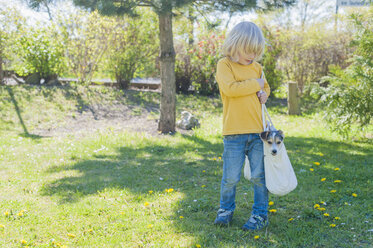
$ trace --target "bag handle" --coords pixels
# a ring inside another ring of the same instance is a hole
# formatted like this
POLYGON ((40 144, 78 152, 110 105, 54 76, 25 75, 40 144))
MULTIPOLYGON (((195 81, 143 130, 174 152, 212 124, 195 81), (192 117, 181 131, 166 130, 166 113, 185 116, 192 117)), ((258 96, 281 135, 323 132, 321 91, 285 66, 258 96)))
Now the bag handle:
MULTIPOLYGON (((265 104, 261 104, 262 106, 262 117, 263 129, 264 131, 268 131, 270 128, 271 127, 273 127, 275 129, 272 121, 270 117, 266 107, 265 104), (270 127, 266 128, 266 116, 267 116, 269 121, 270 121, 270 127)), ((262 69, 261 79, 265 78, 264 77, 264 72, 262 69)), ((262 90, 258 91, 261 93, 264 91, 262 90)))

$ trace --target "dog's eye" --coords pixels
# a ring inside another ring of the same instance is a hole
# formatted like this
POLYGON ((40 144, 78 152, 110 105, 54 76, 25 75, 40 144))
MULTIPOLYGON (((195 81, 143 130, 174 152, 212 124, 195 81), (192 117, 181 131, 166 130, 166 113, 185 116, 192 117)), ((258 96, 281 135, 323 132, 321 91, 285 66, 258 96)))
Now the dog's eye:
POLYGON ((268 141, 268 144, 272 144, 272 142, 270 141, 268 141))
POLYGON ((281 144, 281 141, 278 141, 277 144, 281 144))

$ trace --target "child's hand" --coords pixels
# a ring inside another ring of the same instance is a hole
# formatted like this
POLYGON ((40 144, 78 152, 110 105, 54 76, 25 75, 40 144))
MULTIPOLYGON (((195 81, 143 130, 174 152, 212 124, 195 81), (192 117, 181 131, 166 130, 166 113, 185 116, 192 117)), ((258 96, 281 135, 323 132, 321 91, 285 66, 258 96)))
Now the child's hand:
POLYGON ((264 79, 263 79, 259 78, 261 79, 256 79, 259 84, 262 90, 264 87, 264 79))
POLYGON ((268 94, 267 96, 266 92, 262 91, 261 92, 257 92, 257 95, 261 104, 265 104, 268 98, 268 94))

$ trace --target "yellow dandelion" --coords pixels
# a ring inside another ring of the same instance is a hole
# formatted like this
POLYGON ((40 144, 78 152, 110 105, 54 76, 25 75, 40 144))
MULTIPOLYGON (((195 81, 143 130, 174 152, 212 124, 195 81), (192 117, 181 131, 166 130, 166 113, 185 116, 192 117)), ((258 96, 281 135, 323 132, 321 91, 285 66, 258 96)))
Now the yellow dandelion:
POLYGON ((24 215, 22 211, 17 214, 20 218, 21 217, 24 215))
POLYGON ((200 244, 196 244, 196 248, 201 248, 201 245, 200 244))
POLYGON ((315 204, 314 207, 315 209, 320 208, 320 205, 319 204, 315 204))
POLYGON ((330 193, 336 193, 338 191, 336 190, 331 190, 330 193))
POLYGON ((312 168, 310 168, 310 171, 313 172, 315 170, 312 168))
POLYGON ((336 168, 333 170, 338 171, 340 170, 340 168, 336 168))
POLYGON ((341 180, 334 180, 334 183, 341 183, 343 181, 341 180))
POLYGON ((68 233, 67 236, 71 238, 75 238, 77 236, 71 233, 68 233))
POLYGON ((294 219, 295 218, 291 218, 287 220, 290 222, 294 220, 294 219))
POLYGON ((180 220, 181 219, 185 218, 183 216, 179 216, 180 220))
POLYGON ((217 160, 214 156, 213 160, 216 161, 217 160))
POLYGON ((326 202, 322 201, 320 203, 324 205, 326 205, 326 202))
POLYGON ((313 162, 313 164, 317 165, 321 165, 320 164, 319 162, 313 162))
POLYGON ((11 214, 7 211, 5 212, 4 213, 5 217, 7 217, 11 214))
POLYGON ((4 229, 6 227, 2 224, 0 224, 0 229, 4 229))
POLYGON ((267 204, 270 206, 274 205, 274 203, 275 202, 271 201, 267 204))
POLYGON ((330 224, 330 227, 336 227, 336 224, 332 223, 334 224, 330 224))
POLYGON ((317 153, 316 154, 316 155, 323 156, 324 156, 324 154, 320 152, 319 152, 317 153))
POLYGON ((154 227, 152 226, 154 225, 150 224, 146 226, 148 227, 146 228, 150 228, 149 229, 154 227))
POLYGON ((86 232, 91 233, 93 232, 93 229, 87 229, 89 230, 86 232))
POLYGON ((149 202, 145 202, 144 205, 146 207, 147 207, 151 204, 149 202))
POLYGON ((274 213, 278 211, 275 209, 270 209, 269 212, 274 213))
POLYGON ((326 178, 322 178, 321 180, 322 182, 326 180, 326 178))
POLYGON ((355 193, 352 193, 353 198, 354 197, 355 197, 359 196, 355 193))
POLYGON ((170 193, 174 191, 174 189, 172 188, 164 190, 168 193, 170 193))
POLYGON ((200 186, 203 188, 207 186, 205 185, 200 186))
POLYGON ((331 216, 327 213, 322 214, 326 217, 327 217, 331 216))
POLYGON ((327 209, 323 208, 316 208, 320 211, 325 211, 327 209))
POLYGON ((259 239, 260 237, 261 236, 258 235, 254 236, 254 239, 259 239))
POLYGON ((201 172, 205 173, 207 171, 204 170, 201 172))
POLYGON ((340 220, 340 217, 336 217, 333 219, 337 220, 340 220))
POLYGON ((219 155, 218 159, 221 160, 222 159, 219 155))
POLYGON ((27 243, 28 242, 22 239, 21 241, 20 241, 22 245, 26 245, 27 243))
POLYGON ((151 190, 147 192, 150 194, 153 194, 153 191, 151 190))

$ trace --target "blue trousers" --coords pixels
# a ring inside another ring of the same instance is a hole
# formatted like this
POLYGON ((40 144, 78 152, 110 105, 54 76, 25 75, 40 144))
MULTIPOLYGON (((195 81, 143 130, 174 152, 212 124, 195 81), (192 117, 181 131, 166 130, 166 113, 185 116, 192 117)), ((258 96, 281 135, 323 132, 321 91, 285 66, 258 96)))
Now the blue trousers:
POLYGON ((264 156, 263 149, 263 143, 258 134, 241 134, 237 135, 230 135, 224 136, 223 170, 223 174, 221 184, 221 189, 220 208, 228 210, 234 211, 236 206, 235 204, 236 184, 240 181, 241 173, 245 158, 246 154, 250 162, 251 172, 251 180, 254 184, 254 202, 252 210, 252 214, 264 216, 267 216, 268 206, 268 191, 265 185, 264 156))

